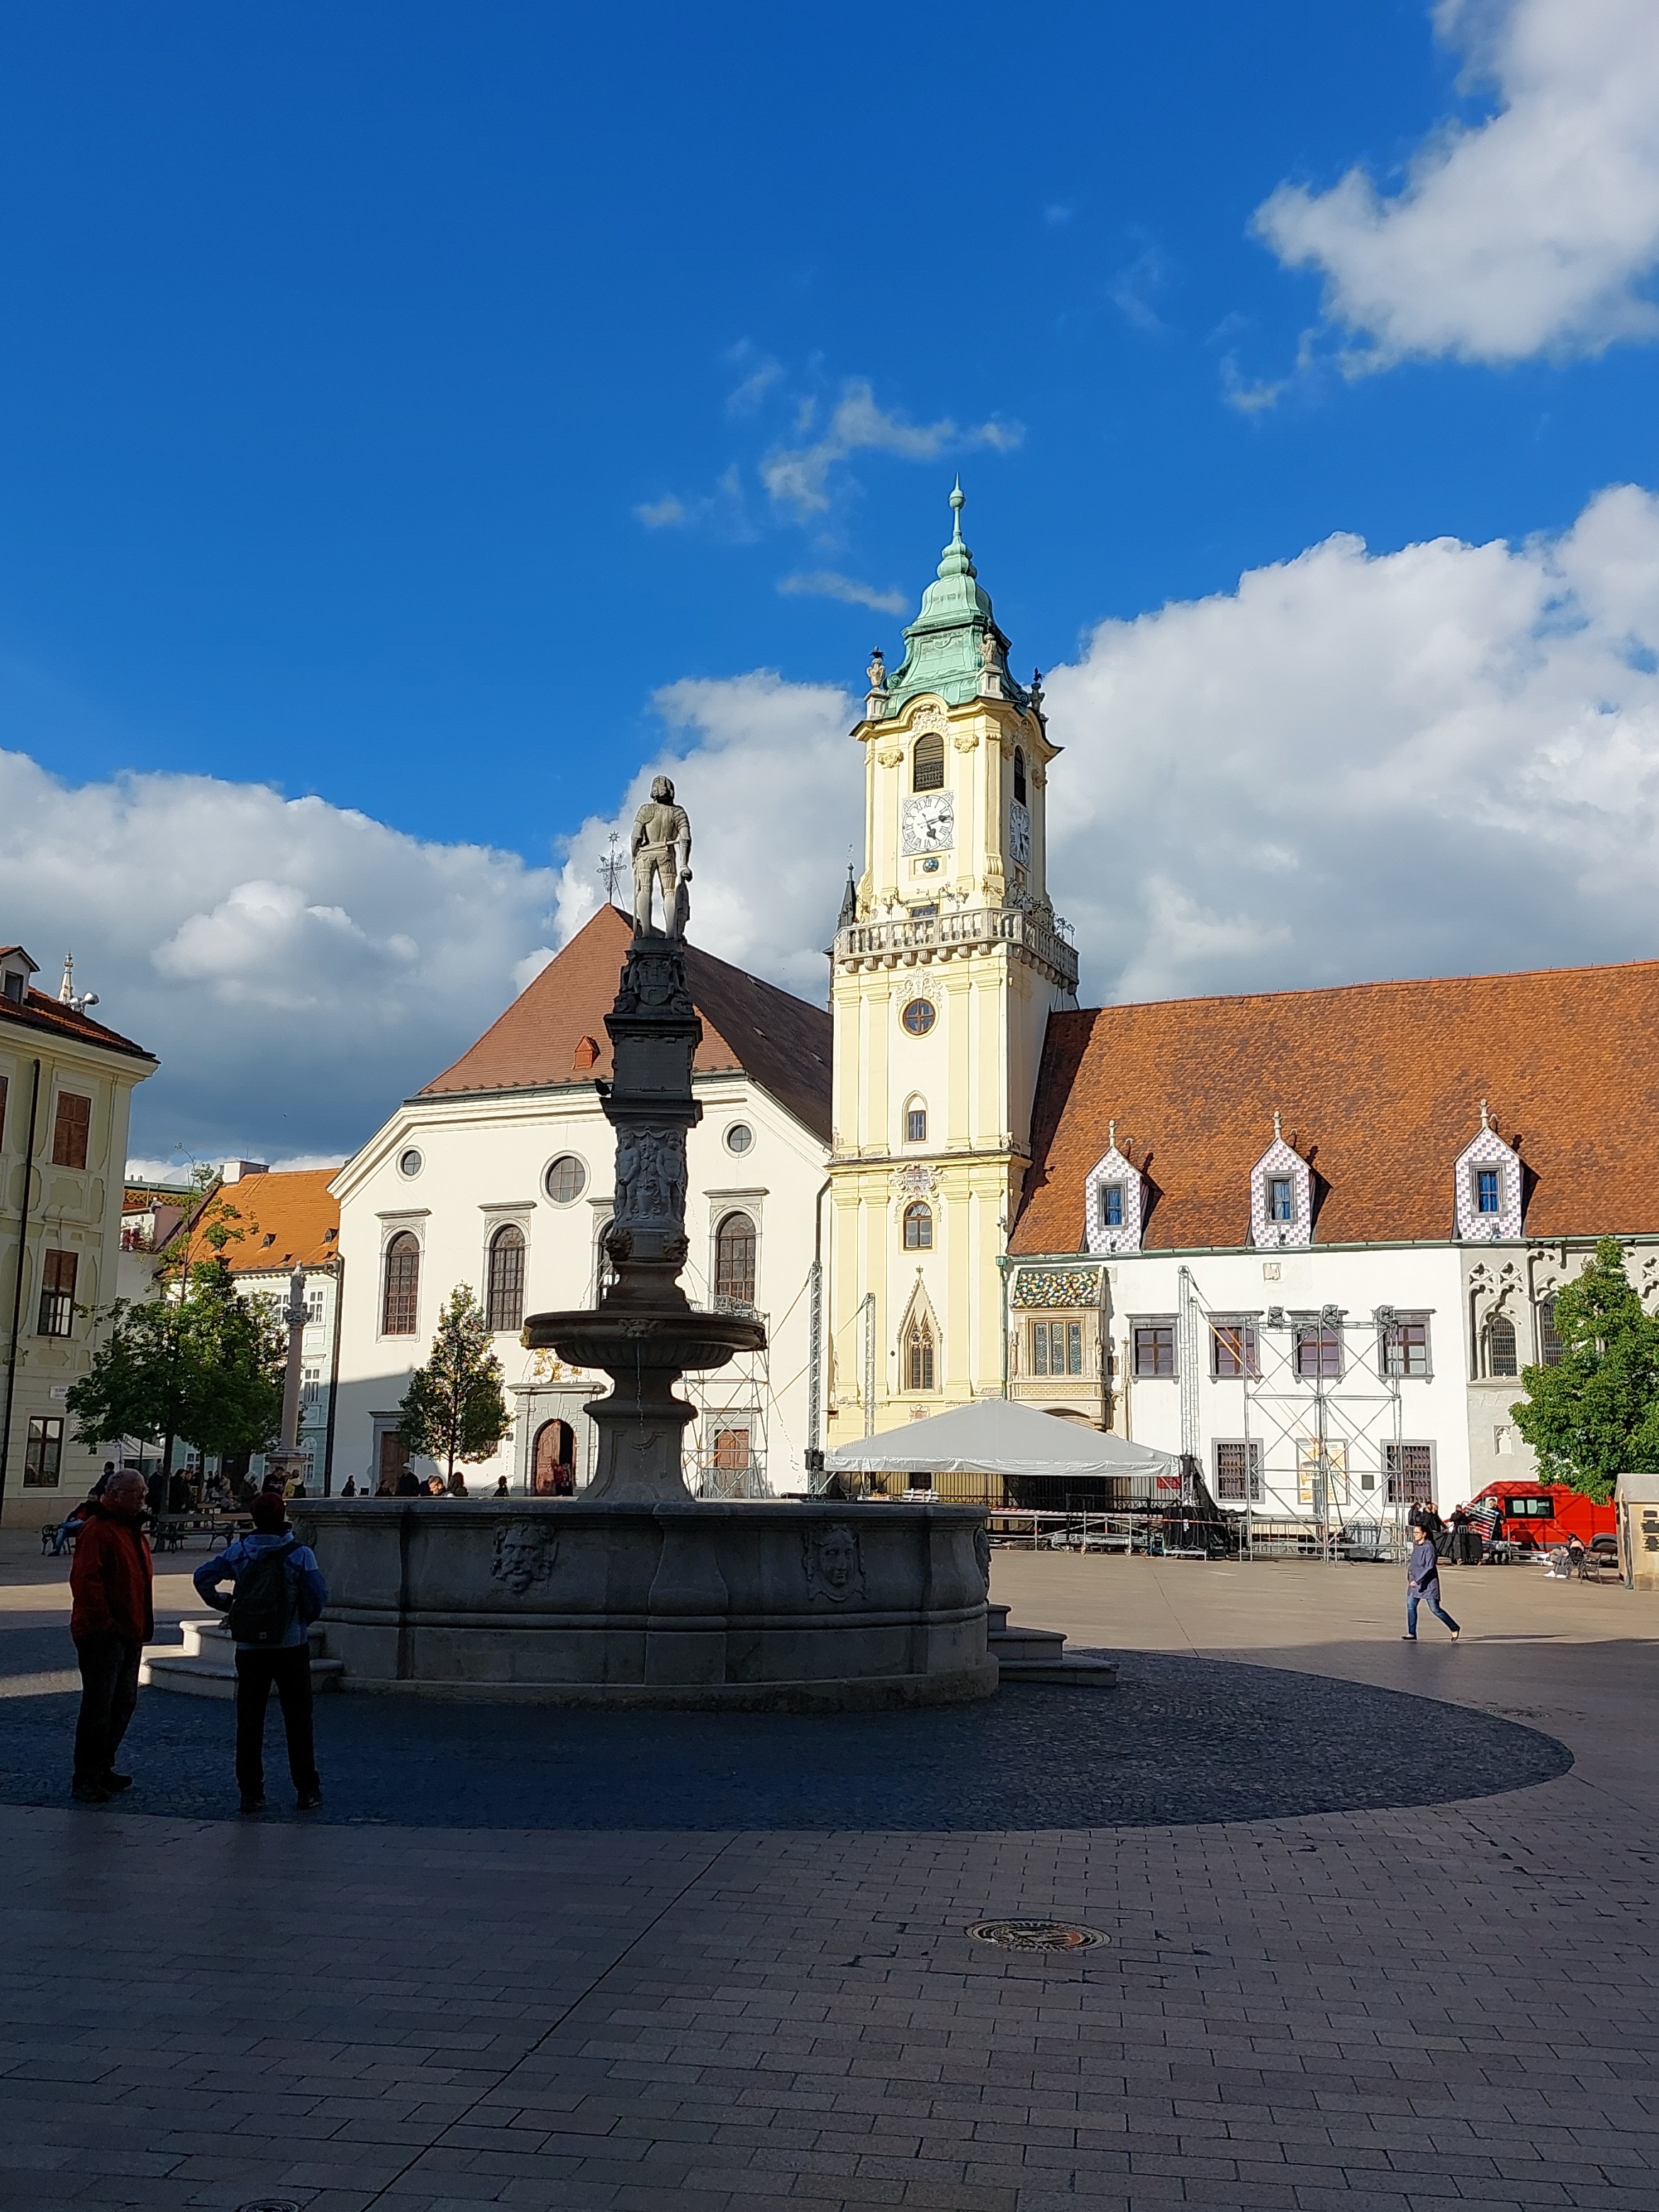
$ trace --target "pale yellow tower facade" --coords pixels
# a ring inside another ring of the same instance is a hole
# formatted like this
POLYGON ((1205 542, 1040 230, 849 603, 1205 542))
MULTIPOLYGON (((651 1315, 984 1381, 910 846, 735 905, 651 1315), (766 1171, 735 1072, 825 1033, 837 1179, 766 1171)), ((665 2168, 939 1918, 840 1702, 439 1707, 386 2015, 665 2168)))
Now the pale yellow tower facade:
POLYGON ((833 950, 834 1129, 831 1165, 830 1447, 1004 1389, 1000 1257, 1030 1163, 1031 1110, 1048 1013, 1076 1004, 1077 956, 1049 902, 1046 879, 1046 814, 1055 746, 1048 738, 1039 683, 1020 686, 962 533, 960 487, 951 495, 955 528, 894 672, 872 658, 865 715, 852 734, 863 750, 866 798, 865 869, 848 887, 833 950))

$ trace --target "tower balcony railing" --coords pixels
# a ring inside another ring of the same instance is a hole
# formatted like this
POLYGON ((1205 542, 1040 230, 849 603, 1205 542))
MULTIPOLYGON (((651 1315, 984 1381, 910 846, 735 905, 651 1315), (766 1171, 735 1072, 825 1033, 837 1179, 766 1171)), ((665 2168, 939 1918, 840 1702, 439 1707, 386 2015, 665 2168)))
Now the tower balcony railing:
POLYGON ((1034 914, 1017 908, 962 909, 930 917, 912 916, 854 923, 838 932, 834 944, 836 961, 878 965, 910 964, 920 956, 975 949, 1001 944, 1023 949, 1075 988, 1079 969, 1068 925, 1057 918, 1053 927, 1034 914))

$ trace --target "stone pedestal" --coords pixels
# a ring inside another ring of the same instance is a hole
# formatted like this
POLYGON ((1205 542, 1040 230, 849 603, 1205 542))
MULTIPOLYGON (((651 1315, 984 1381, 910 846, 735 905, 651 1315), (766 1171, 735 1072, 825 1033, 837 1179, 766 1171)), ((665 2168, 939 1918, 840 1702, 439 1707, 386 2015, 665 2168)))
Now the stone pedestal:
POLYGON ((324 1625, 329 1656, 344 1662, 344 1688, 446 1698, 748 1710, 872 1710, 971 1700, 996 1690, 998 1665, 988 1654, 982 1512, 971 1507, 683 1502, 645 1506, 591 1501, 301 1500, 290 1517, 319 1558, 331 1592, 324 1625))

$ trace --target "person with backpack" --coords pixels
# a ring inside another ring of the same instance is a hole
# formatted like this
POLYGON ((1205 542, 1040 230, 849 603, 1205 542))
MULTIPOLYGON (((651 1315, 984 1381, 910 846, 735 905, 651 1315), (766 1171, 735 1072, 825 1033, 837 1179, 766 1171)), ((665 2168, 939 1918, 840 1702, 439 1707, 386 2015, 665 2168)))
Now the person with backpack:
POLYGON ((308 1630, 328 1601, 326 1586, 315 1556, 289 1528, 283 1497, 266 1492, 254 1498, 251 1510, 253 1530, 196 1570, 192 1580, 203 1601, 226 1613, 237 1652, 235 1772, 243 1814, 256 1814, 264 1803, 263 1737, 270 1692, 276 1687, 283 1720, 289 1768, 299 1811, 317 1810, 323 1800, 315 1763, 308 1630), (228 1580, 234 1587, 228 1599, 220 1589, 228 1580))

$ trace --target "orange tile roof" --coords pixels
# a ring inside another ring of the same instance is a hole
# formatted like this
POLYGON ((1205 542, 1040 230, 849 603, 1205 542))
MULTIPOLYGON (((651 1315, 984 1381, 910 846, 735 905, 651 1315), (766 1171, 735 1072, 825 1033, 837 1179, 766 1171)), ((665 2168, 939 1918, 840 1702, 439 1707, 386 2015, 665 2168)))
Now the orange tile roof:
MULTIPOLYGON (((423 1088, 421 1097, 594 1082, 611 1074, 611 1048, 603 1022, 614 1000, 632 924, 608 903, 595 915, 462 1058, 423 1088)), ((830 1015, 689 944, 686 950, 688 981, 705 1030, 694 1062, 697 1071, 743 1070, 826 1143, 830 1133, 831 1020, 830 1015)))
MULTIPOLYGON (((226 1244, 223 1254, 234 1274, 320 1267, 338 1254, 339 1204, 326 1188, 337 1170, 325 1169, 270 1172, 244 1176, 235 1183, 221 1185, 212 1194, 198 1220, 234 1210, 240 1218, 228 1225, 244 1232, 240 1241, 226 1244)), ((200 1257, 208 1256, 211 1248, 203 1244, 200 1257)))
POLYGON ((1010 1246, 1015 1253, 1074 1253, 1084 1247, 1083 1179, 1107 1151, 1110 1121, 1149 1179, 1146 1249, 1237 1246, 1249 1241, 1249 1174, 1272 1141, 1273 1109, 1314 1172, 1316 1243, 1447 1239, 1453 1235, 1453 1164, 1478 1131, 1483 1097, 1504 1139, 1519 1149, 1526 1175, 1525 1233, 1538 1237, 1659 1231, 1659 962, 1369 985, 1311 991, 1132 1005, 1050 1015, 1039 1077, 1030 1170, 1010 1246))
POLYGON ((153 1054, 84 1013, 78 1013, 55 997, 30 988, 21 1003, 0 995, 0 1019, 21 1028, 48 1032, 159 1065, 153 1054))

